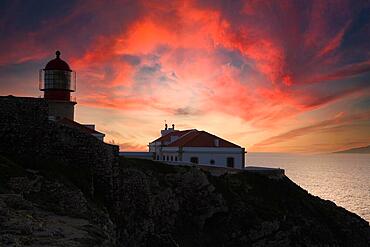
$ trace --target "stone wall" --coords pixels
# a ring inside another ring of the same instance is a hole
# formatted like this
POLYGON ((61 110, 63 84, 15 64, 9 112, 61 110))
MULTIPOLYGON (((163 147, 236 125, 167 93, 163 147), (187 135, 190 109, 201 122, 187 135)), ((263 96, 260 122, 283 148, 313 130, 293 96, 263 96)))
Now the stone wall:
POLYGON ((85 169, 91 178, 90 192, 94 195, 100 194, 107 203, 113 207, 115 184, 118 184, 114 180, 118 177, 119 155, 118 157, 119 150, 118 146, 107 144, 100 141, 91 135, 82 132, 72 127, 48 120, 48 105, 45 99, 7 96, 0 98, 0 154, 21 159, 23 157, 33 157, 34 160, 27 160, 27 163, 31 164, 40 160, 56 160, 71 167, 71 171, 85 169))

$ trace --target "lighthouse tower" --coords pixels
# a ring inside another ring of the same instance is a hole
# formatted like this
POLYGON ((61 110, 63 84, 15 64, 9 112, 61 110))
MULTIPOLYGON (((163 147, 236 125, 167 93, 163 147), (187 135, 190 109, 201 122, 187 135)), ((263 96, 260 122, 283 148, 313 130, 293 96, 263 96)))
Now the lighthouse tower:
POLYGON ((61 119, 66 118, 74 121, 74 106, 76 102, 71 95, 76 89, 76 73, 70 69, 69 65, 59 57, 61 55, 60 51, 56 51, 56 58, 48 62, 44 69, 40 70, 39 82, 39 86, 40 90, 44 92, 44 98, 48 101, 49 109, 49 116, 56 119, 61 119))

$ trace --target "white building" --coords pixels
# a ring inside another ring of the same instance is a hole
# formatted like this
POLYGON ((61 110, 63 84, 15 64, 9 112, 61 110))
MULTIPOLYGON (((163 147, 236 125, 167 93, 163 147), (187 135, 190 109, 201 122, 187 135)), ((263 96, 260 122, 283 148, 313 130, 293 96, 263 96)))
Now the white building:
POLYGON ((245 163, 245 149, 228 141, 204 131, 199 131, 195 129, 187 130, 176 130, 172 124, 172 128, 168 128, 166 123, 165 129, 161 131, 161 137, 149 143, 149 152, 154 153, 155 160, 168 162, 191 163, 203 165, 244 169, 245 163))

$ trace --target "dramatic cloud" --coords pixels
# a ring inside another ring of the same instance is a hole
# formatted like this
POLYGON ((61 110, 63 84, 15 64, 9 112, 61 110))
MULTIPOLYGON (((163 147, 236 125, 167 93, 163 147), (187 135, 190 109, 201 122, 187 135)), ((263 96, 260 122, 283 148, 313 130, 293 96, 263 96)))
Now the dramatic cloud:
MULTIPOLYGON (((236 142, 246 145, 257 144, 265 150, 277 142, 261 141, 279 133, 290 133, 288 127, 296 130, 307 124, 302 119, 308 118, 319 125, 323 116, 319 116, 321 111, 340 112, 336 107, 343 101, 355 98, 363 100, 369 97, 370 81, 370 5, 368 1, 293 1, 216 0, 128 1, 45 1, 26 3, 22 1, 2 1, 0 5, 0 90, 6 94, 36 94, 37 70, 43 67, 57 49, 62 50, 62 58, 67 60, 78 75, 77 101, 87 111, 96 111, 100 108, 114 110, 123 114, 134 114, 147 117, 147 122, 159 123, 165 119, 182 122, 187 126, 215 126, 206 120, 217 119, 220 132, 228 136, 236 136, 232 126, 225 129, 222 120, 226 116, 234 121, 227 125, 241 125, 242 133, 263 133, 237 138, 236 142), (29 89, 25 89, 28 82, 29 89)), ((143 139, 127 140, 112 134, 121 143, 129 143, 126 147, 137 149, 145 146, 148 141, 143 139)), ((114 131, 132 131, 135 125, 117 127, 114 131)))

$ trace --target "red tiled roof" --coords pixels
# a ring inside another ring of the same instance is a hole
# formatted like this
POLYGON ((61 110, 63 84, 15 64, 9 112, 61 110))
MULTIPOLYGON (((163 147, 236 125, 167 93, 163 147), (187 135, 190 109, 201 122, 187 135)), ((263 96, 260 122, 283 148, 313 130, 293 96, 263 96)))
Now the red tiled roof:
POLYGON ((157 141, 166 142, 170 142, 171 140, 171 136, 175 136, 179 137, 179 138, 188 133, 194 130, 184 130, 182 131, 176 130, 174 131, 169 133, 153 141, 154 142, 159 142, 157 141))
POLYGON ((69 119, 65 118, 58 120, 58 122, 69 126, 72 127, 76 128, 83 132, 91 134, 104 134, 93 129, 87 127, 79 123, 69 119))
POLYGON ((205 131, 198 131, 196 130, 167 145, 168 147, 219 147, 224 148, 222 147, 233 148, 241 148, 241 147, 235 144, 216 136, 209 133, 205 131), (219 144, 220 145, 216 146, 215 141, 216 140, 218 140, 219 144))
POLYGON ((171 143, 166 146, 170 147, 174 147, 183 146, 183 144, 185 144, 191 140, 199 134, 199 131, 195 130, 196 131, 189 132, 184 136, 171 143))

